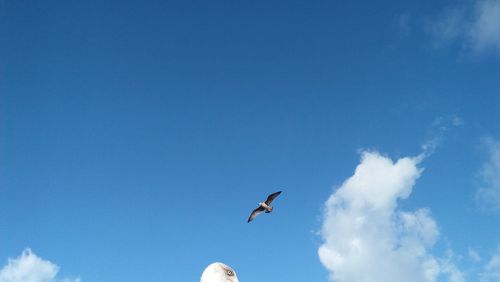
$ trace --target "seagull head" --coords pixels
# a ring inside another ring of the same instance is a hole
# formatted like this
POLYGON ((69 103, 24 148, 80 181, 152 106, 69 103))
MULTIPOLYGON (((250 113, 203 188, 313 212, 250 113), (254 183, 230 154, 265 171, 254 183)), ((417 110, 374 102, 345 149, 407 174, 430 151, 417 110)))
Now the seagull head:
POLYGON ((200 282, 239 282, 239 281, 235 272, 232 268, 222 263, 217 262, 209 265, 204 271, 201 278, 200 282))

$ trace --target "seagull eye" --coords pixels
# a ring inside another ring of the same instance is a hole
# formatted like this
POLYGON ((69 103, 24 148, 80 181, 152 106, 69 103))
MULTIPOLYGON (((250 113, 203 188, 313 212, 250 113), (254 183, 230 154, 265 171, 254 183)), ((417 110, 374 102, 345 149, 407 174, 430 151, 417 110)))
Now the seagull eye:
POLYGON ((227 275, 229 276, 233 276, 234 275, 233 271, 229 270, 226 270, 227 275))

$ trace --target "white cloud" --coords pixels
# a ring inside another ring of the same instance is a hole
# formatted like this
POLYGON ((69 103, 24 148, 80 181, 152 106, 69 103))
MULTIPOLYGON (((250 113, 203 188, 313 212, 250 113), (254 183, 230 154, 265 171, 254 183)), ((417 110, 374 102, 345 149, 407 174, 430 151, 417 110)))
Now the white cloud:
POLYGON ((449 9, 445 12, 437 19, 430 24, 428 29, 435 41, 439 45, 460 42, 465 46, 475 51, 486 51, 491 50, 500 52, 500 0, 477 0, 472 2, 469 6, 461 7, 456 7, 449 9))
POLYGON ((480 281, 483 282, 495 282, 500 281, 500 248, 498 248, 497 253, 492 256, 492 257, 485 267, 484 272, 480 274, 480 281))
POLYGON ((486 139, 484 143, 489 155, 488 159, 480 170, 479 175, 480 184, 476 195, 480 203, 485 209, 492 210, 500 210, 500 142, 493 139, 486 139))
POLYGON ((354 175, 349 178, 326 201, 323 225, 320 233, 323 240, 318 252, 322 264, 329 270, 331 281, 348 282, 401 282, 422 282, 442 280, 457 282, 464 281, 463 275, 449 259, 443 259, 433 256, 430 251, 439 237, 439 230, 428 209, 419 209, 415 211, 401 211, 398 207, 398 202, 409 197, 416 181, 422 172, 418 165, 422 157, 400 159, 395 162, 375 152, 364 152, 360 163, 355 170, 354 175))
POLYGON ((469 33, 470 39, 473 44, 473 47, 478 50, 493 49, 500 51, 500 0, 487 0, 483 1, 479 1, 475 8, 475 12, 469 33))
POLYGON ((30 249, 25 249, 18 258, 8 260, 7 264, 0 270, 0 282, 80 282, 79 278, 73 279, 60 279, 56 277, 59 271, 59 267, 51 262, 43 259, 35 255, 30 249))
POLYGON ((470 248, 468 250, 468 254, 470 259, 475 262, 477 262, 481 261, 481 257, 474 249, 470 248))

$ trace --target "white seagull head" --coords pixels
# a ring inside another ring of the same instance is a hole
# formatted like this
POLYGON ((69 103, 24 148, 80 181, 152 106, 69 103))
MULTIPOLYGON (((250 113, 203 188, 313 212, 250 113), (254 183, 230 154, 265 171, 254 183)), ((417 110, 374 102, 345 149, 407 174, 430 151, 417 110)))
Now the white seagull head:
POLYGON ((216 262, 209 265, 203 272, 200 282, 239 282, 239 281, 235 272, 232 268, 220 262, 216 262))

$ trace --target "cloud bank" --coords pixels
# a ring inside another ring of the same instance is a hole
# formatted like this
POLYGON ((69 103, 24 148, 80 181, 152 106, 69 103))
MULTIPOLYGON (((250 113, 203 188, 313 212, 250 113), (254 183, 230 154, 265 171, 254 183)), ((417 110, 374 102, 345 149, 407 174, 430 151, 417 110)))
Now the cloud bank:
POLYGON ((20 256, 14 259, 9 259, 7 263, 0 271, 0 282, 80 282, 80 278, 72 279, 67 278, 63 279, 56 277, 59 271, 59 267, 51 262, 43 259, 35 255, 30 249, 25 249, 20 256))
POLYGON ((500 142, 493 139, 486 139, 484 143, 489 155, 488 159, 480 170, 479 175, 480 184, 476 196, 483 208, 490 210, 500 211, 500 142))
POLYGON ((430 253, 439 236, 438 228, 428 209, 419 209, 415 211, 401 211, 398 207, 399 202, 409 197, 416 181, 423 171, 418 167, 421 157, 400 159, 395 162, 375 152, 363 152, 360 164, 356 168, 353 176, 347 179, 329 198, 325 204, 324 218, 321 233, 323 242, 318 251, 320 260, 329 272, 331 281, 348 282, 398 282, 402 281, 411 282, 447 281, 458 282, 465 281, 463 275, 448 258, 439 258, 430 253))
POLYGON ((429 31, 437 44, 443 44, 459 42, 465 47, 479 52, 488 51, 497 51, 500 55, 500 0, 480 0, 474 1, 471 5, 464 7, 458 7, 450 8, 437 19, 429 24, 429 31))

